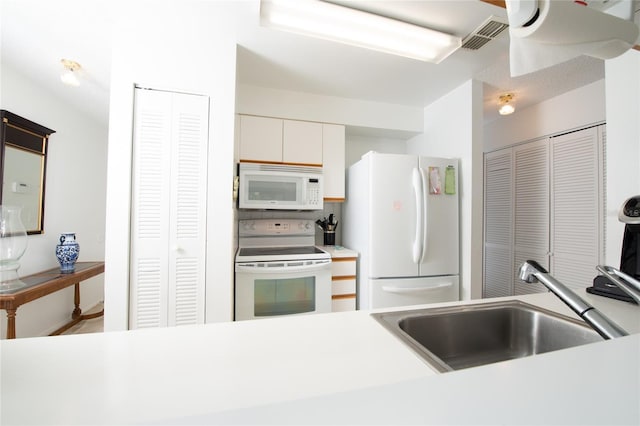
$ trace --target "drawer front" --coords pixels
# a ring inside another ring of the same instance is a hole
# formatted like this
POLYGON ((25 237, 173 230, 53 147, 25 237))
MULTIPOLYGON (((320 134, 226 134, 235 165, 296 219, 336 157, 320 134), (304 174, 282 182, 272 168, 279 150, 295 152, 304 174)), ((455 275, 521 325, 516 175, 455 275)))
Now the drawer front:
POLYGON ((356 310, 356 299, 354 295, 353 297, 345 298, 332 299, 332 312, 337 312, 352 311, 356 310))
POLYGON ((356 261, 350 258, 347 260, 337 259, 333 259, 331 264, 332 276, 356 276, 356 261))
POLYGON ((356 278, 351 278, 347 279, 332 279, 332 295, 340 295, 351 294, 355 295, 356 291, 356 278))

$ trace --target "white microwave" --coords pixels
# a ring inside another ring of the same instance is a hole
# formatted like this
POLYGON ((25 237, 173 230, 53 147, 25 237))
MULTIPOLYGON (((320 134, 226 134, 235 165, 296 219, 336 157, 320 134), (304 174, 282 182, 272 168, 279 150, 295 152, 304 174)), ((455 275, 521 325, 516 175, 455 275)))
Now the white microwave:
POLYGON ((304 166, 258 163, 239 163, 239 199, 238 206, 242 209, 307 210, 323 210, 323 184, 322 167, 314 166, 304 166))

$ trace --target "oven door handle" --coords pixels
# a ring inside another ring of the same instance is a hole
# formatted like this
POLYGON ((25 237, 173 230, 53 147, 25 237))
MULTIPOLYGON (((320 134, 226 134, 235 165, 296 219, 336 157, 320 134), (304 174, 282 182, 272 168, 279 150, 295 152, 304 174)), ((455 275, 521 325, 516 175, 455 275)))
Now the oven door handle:
POLYGON ((331 261, 327 260, 320 263, 316 263, 311 265, 294 265, 298 262, 274 262, 274 266, 258 266, 254 263, 244 264, 236 264, 236 272, 247 272, 263 274, 287 273, 310 272, 319 271, 327 269, 330 269, 331 261))

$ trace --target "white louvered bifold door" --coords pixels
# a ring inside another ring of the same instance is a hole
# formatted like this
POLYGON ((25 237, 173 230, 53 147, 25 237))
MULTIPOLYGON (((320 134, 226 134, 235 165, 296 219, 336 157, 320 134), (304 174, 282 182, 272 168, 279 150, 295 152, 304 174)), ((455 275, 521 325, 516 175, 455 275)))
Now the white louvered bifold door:
POLYGON ((156 327, 170 325, 204 323, 204 311, 206 214, 206 188, 208 125, 208 97, 136 88, 135 95, 133 159, 132 175, 130 301, 130 328, 156 327))
POLYGON ((135 106, 132 181, 130 292, 130 328, 157 327, 167 325, 167 315, 168 259, 166 251, 169 243, 169 215, 166 208, 169 204, 169 193, 170 175, 167 171, 171 144, 171 103, 169 98, 161 92, 136 90, 135 106))
POLYGON ((551 254, 551 264, 550 271, 552 275, 566 285, 573 288, 583 288, 591 286, 593 278, 598 274, 594 267, 602 262, 602 199, 602 160, 601 156, 599 128, 594 127, 551 138, 551 254))
POLYGON ((535 260, 545 268, 549 268, 549 197, 548 138, 518 146, 513 149, 515 178, 514 205, 515 220, 514 241, 514 267, 513 274, 515 295, 547 291, 541 283, 531 284, 522 282, 518 277, 518 269, 525 260, 535 260))
POLYGON ((206 242, 206 212, 208 116, 208 98, 201 96, 178 94, 172 94, 173 100, 172 128, 171 183, 169 261, 169 326, 204 323, 205 256, 206 242))
POLYGON ((512 276, 513 266, 513 203, 512 150, 507 149, 485 154, 485 178, 484 211, 485 223, 483 283, 483 297, 496 297, 513 295, 513 280, 512 276))

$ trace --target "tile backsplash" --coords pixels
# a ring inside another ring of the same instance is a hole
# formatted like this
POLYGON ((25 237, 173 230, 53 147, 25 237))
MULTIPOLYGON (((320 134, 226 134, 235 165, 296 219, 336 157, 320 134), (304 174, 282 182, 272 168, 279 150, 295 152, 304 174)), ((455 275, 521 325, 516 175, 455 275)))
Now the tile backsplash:
MULTIPOLYGON (((290 211, 268 210, 237 210, 237 216, 238 220, 253 219, 272 219, 276 218, 289 219, 305 219, 320 220, 333 214, 339 223, 336 232, 336 244, 341 246, 341 228, 342 222, 341 217, 342 207, 342 203, 331 203, 325 202, 323 211, 290 211)), ((316 245, 323 245, 323 233, 321 229, 316 226, 316 233, 315 237, 316 245)))

